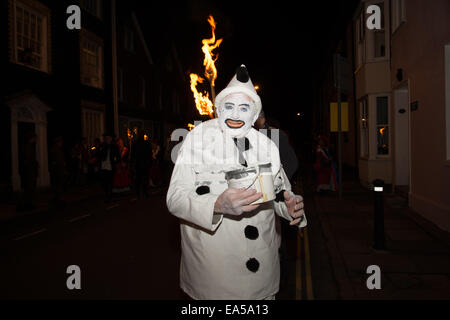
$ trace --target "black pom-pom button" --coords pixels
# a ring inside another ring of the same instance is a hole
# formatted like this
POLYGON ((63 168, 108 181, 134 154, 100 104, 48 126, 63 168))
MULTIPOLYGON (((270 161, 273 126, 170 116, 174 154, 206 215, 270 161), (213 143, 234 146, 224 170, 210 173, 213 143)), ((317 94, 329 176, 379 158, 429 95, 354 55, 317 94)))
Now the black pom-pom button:
POLYGON ((247 268, 252 272, 257 272, 259 268, 259 264, 260 265, 257 259, 253 258, 252 258, 248 260, 246 264, 247 268))
POLYGON ((209 193, 210 191, 210 190, 209 186, 201 186, 196 189, 196 193, 199 195, 203 195, 209 193))
POLYGON ((274 201, 277 202, 283 202, 285 201, 284 196, 284 192, 287 190, 282 190, 276 194, 276 197, 274 201))
POLYGON ((259 233, 257 228, 253 226, 249 225, 245 228, 244 232, 247 239, 254 240, 258 238, 259 237, 259 233))

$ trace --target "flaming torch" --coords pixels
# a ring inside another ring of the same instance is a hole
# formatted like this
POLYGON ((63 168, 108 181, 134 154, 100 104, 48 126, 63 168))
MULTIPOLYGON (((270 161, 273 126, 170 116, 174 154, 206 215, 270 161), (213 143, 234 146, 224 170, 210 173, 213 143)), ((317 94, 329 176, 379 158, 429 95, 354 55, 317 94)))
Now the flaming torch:
POLYGON ((211 92, 213 101, 215 100, 215 81, 217 78, 217 70, 215 66, 215 61, 217 61, 218 55, 214 56, 212 52, 215 49, 221 44, 223 39, 218 39, 216 42, 215 34, 216 24, 214 19, 211 14, 208 19, 208 23, 210 24, 212 31, 212 37, 209 39, 203 39, 202 42, 203 45, 202 50, 205 56, 203 63, 205 67, 205 76, 210 83, 211 88, 211 92))
POLYGON ((197 90, 196 85, 197 87, 197 83, 202 83, 203 79, 197 75, 195 74, 190 74, 191 84, 191 91, 193 92, 195 100, 196 107, 200 115, 210 115, 211 118, 213 118, 213 104, 209 98, 207 92, 205 95, 197 90))
POLYGON ((212 29, 212 38, 202 40, 202 50, 205 56, 203 63, 205 67, 205 76, 208 80, 210 84, 212 102, 209 98, 208 93, 202 93, 197 90, 197 83, 202 83, 204 79, 196 74, 190 74, 191 91, 193 92, 197 109, 201 115, 208 115, 212 118, 214 118, 214 109, 213 102, 215 99, 215 81, 217 77, 217 70, 215 66, 215 61, 217 61, 218 56, 211 52, 221 44, 222 40, 221 38, 216 41, 215 32, 216 24, 213 17, 210 14, 208 21, 212 29))

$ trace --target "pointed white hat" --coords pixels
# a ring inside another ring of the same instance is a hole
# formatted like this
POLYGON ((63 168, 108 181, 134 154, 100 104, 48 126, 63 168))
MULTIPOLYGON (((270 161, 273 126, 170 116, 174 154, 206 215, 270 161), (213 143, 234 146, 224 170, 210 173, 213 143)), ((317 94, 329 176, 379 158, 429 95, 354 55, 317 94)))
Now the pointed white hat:
POLYGON ((256 109, 254 113, 257 117, 262 109, 262 105, 260 97, 258 95, 250 78, 246 67, 242 64, 238 69, 236 73, 229 83, 226 88, 221 91, 216 97, 214 103, 216 110, 218 110, 223 107, 222 103, 223 103, 224 98, 233 93, 243 93, 249 96, 255 103, 256 109))

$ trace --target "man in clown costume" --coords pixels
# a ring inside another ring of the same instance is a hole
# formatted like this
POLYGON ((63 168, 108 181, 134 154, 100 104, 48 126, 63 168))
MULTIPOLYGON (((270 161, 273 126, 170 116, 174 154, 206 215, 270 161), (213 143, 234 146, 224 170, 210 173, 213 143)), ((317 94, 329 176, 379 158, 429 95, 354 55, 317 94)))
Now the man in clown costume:
POLYGON ((184 292, 193 299, 235 300, 240 299, 252 300, 273 299, 279 288, 280 271, 278 251, 280 238, 275 227, 275 214, 281 216, 300 228, 306 226, 302 197, 293 193, 289 182, 280 163, 279 151, 274 142, 252 127, 261 111, 262 105, 248 74, 246 67, 242 65, 225 89, 218 94, 215 100, 215 104, 218 117, 200 124, 187 135, 179 151, 167 195, 167 205, 170 212, 180 219, 182 252, 180 271, 180 285, 184 292), (254 189, 237 189, 228 187, 225 173, 232 170, 252 167, 262 163, 270 163, 272 172, 276 197, 275 200, 253 204, 263 196, 254 189))

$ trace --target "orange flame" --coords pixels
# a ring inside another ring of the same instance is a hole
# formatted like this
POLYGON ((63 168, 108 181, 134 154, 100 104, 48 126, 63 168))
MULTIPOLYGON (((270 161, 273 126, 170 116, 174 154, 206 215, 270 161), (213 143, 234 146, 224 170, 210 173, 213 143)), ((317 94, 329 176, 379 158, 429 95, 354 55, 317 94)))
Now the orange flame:
POLYGON ((217 77, 217 70, 215 66, 215 61, 217 61, 218 55, 214 56, 212 52, 215 49, 220 45, 223 39, 218 39, 216 42, 215 33, 216 24, 212 15, 209 15, 208 21, 212 29, 212 38, 208 39, 203 39, 202 42, 203 45, 202 50, 204 52, 205 56, 203 64, 205 67, 205 77, 211 82, 211 86, 215 86, 215 81, 217 77))
POLYGON ((386 127, 382 128, 380 128, 379 131, 382 136, 384 136, 384 132, 386 129, 386 127))
POLYGON ((193 92, 195 100, 196 107, 200 115, 210 115, 210 117, 213 113, 213 104, 209 98, 207 92, 205 95, 197 90, 196 85, 197 87, 197 83, 202 83, 203 79, 197 75, 192 73, 190 75, 191 91, 193 92))
POLYGON ((189 130, 190 131, 194 129, 195 127, 196 126, 190 123, 188 123, 187 126, 189 130))

